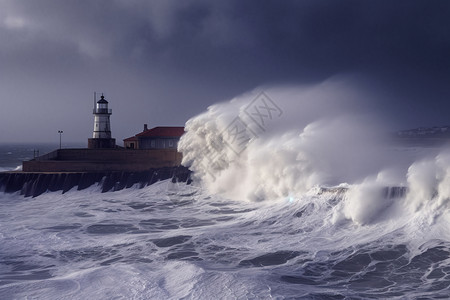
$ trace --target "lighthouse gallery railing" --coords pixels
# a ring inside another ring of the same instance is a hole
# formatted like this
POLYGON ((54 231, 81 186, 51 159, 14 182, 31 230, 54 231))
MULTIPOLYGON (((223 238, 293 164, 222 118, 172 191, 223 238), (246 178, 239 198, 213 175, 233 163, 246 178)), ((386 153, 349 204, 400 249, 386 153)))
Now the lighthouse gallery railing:
POLYGON ((94 110, 93 108, 93 113, 96 114, 112 114, 112 109, 96 108, 94 110))

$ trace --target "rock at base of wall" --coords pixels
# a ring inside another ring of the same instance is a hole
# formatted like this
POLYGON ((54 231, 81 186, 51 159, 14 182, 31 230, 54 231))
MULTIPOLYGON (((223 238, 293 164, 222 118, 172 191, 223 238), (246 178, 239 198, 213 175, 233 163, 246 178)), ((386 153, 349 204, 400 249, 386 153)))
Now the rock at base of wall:
POLYGON ((185 167, 180 166, 178 167, 168 167, 151 169, 147 171, 137 172, 103 172, 95 173, 91 172, 87 173, 37 173, 15 172, 8 172, 0 173, 0 192, 10 193, 19 192, 26 197, 36 197, 47 191, 62 191, 63 194, 76 186, 79 191, 96 184, 101 185, 101 192, 116 191, 126 188, 129 188, 137 184, 141 188, 161 180, 170 179, 174 182, 182 182, 191 183, 191 171, 185 167))

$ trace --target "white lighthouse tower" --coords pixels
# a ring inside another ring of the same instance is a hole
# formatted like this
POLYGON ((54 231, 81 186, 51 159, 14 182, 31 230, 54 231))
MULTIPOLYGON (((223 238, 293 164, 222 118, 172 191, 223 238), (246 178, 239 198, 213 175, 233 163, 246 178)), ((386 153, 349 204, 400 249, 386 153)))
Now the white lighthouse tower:
POLYGON ((94 116, 94 123, 93 138, 88 139, 88 148, 115 148, 115 139, 111 138, 111 134, 110 115, 112 114, 112 110, 108 108, 108 103, 102 93, 101 99, 96 102, 93 112, 94 116))

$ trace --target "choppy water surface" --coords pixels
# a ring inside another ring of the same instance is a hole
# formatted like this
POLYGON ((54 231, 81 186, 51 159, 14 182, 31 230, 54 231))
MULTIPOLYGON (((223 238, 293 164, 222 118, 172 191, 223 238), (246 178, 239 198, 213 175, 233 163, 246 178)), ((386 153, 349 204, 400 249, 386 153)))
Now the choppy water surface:
POLYGON ((260 203, 244 201, 234 201, 211 195, 200 187, 163 181, 143 189, 132 189, 101 194, 96 186, 83 191, 71 191, 65 194, 48 193, 35 198, 24 198, 19 195, 0 194, 0 299, 291 299, 298 299, 447 298, 450 292, 450 241, 448 231, 448 212, 425 211, 413 212, 404 209, 404 200, 398 199, 371 224, 360 225, 339 216, 345 199, 345 193, 338 189, 325 192, 315 189, 304 195, 260 203))

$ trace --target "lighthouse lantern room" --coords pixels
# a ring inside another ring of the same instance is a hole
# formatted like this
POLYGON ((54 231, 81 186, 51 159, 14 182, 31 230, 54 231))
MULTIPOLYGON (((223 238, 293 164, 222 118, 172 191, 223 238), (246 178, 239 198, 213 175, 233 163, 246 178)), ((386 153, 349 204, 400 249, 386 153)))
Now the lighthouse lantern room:
POLYGON ((95 103, 93 112, 94 116, 94 124, 93 137, 88 139, 88 148, 115 148, 115 139, 111 138, 110 114, 112 114, 112 110, 108 108, 108 103, 102 93, 101 99, 95 103))

